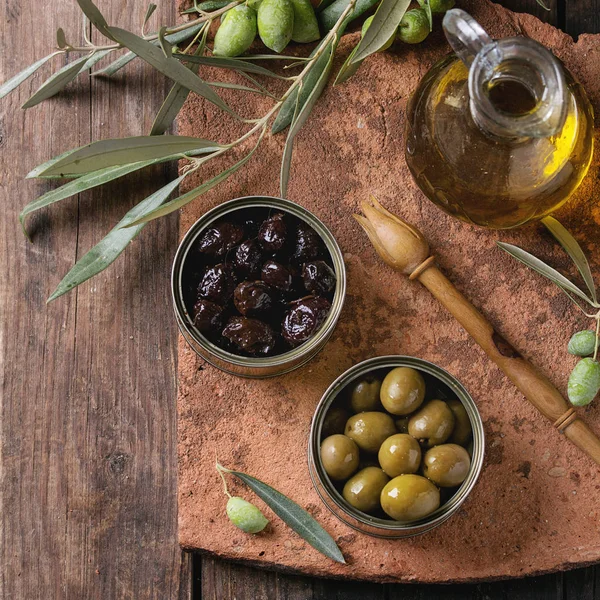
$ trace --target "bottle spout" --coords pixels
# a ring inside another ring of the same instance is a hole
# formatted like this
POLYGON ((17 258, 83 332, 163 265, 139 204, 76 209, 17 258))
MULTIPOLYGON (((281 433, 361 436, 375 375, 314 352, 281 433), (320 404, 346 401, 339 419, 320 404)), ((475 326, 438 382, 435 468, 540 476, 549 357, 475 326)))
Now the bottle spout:
POLYGON ((541 138, 550 137, 560 132, 564 125, 568 109, 568 91, 561 63, 548 49, 530 38, 514 37, 493 41, 477 21, 462 9, 451 9, 444 17, 443 26, 448 42, 461 60, 469 69, 468 85, 471 115, 476 124, 487 133, 496 137, 515 139, 536 137, 541 138), (503 89, 511 89, 510 95, 520 91, 522 98, 526 96, 532 101, 524 103, 526 110, 506 110, 510 103, 500 101, 503 89))

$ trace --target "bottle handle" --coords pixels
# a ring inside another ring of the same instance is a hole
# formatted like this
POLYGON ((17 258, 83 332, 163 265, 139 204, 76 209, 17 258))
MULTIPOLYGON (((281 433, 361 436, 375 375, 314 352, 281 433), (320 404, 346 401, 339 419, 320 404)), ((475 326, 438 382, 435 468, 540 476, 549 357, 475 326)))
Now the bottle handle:
POLYGON ((446 12, 443 21, 443 28, 447 39, 452 48, 457 55, 466 66, 470 67, 479 51, 485 46, 492 43, 492 40, 480 24, 466 12, 460 9, 452 9, 446 12))

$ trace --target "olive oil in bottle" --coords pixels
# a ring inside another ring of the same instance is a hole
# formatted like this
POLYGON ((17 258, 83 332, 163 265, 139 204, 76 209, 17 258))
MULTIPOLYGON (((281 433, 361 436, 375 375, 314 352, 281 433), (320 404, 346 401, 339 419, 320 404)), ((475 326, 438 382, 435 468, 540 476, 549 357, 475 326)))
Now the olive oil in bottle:
POLYGON ((511 228, 545 216, 563 204, 580 184, 590 165, 593 148, 593 111, 583 88, 555 57, 541 45, 529 38, 508 38, 493 42, 475 20, 463 11, 454 9, 448 12, 444 20, 445 32, 456 53, 439 61, 423 79, 410 102, 407 117, 406 160, 416 182, 429 199, 448 213, 470 223, 491 228, 511 228))

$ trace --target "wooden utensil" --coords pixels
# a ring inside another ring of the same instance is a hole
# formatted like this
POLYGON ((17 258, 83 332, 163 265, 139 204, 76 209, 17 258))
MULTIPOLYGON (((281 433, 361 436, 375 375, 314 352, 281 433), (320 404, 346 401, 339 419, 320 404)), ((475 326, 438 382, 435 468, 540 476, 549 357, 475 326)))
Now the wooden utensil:
POLYGON ((387 264, 408 276, 410 280, 419 280, 454 317, 516 386, 522 394, 572 442, 591 457, 596 463, 600 465, 600 440, 581 419, 551 382, 494 329, 488 321, 454 286, 436 266, 434 256, 430 255, 428 242, 418 230, 382 207, 376 199, 372 198, 372 204, 365 202, 361 204, 364 215, 354 215, 369 237, 379 254, 387 264))

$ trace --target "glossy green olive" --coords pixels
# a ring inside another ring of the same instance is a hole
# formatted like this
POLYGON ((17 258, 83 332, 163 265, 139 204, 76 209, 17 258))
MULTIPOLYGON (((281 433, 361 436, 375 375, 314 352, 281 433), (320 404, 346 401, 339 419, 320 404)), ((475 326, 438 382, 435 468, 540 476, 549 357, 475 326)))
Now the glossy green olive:
POLYGON ((247 50, 251 45, 257 34, 257 14, 255 10, 243 4, 234 7, 228 11, 222 20, 221 24, 215 35, 214 41, 213 54, 216 56, 233 57, 238 56, 247 50))
POLYGON ((401 416, 410 414, 419 408, 423 401, 425 394, 425 383, 423 377, 417 370, 407 367, 397 367, 388 373, 384 379, 381 387, 380 396, 381 402, 386 410, 392 414, 401 416))
POLYGON ((430 25, 428 17, 425 11, 420 8, 407 10, 399 25, 397 31, 397 39, 409 44, 417 44, 425 40, 430 32, 430 25))
POLYGON ((339 434, 335 434, 323 440, 320 451, 322 464, 324 469, 331 479, 338 480, 344 480, 351 476, 357 469, 359 461, 359 450, 357 444, 351 439, 344 435, 339 434))
POLYGON ((384 512, 396 521, 413 521, 424 517, 435 511, 440 506, 440 494, 438 488, 430 481, 424 477, 412 474, 406 474, 397 477, 388 482, 381 492, 380 502, 384 512))
POLYGON ((370 411, 372 412, 363 412, 350 417, 346 424, 345 435, 354 440, 360 449, 372 453, 377 453, 384 440, 396 432, 394 421, 390 416, 382 412, 370 411))
POLYGON ((380 504, 380 496, 383 489, 389 480, 389 478, 380 467, 369 466, 358 472, 349 479, 344 486, 343 491, 343 496, 347 502, 355 508, 366 513, 372 512, 379 508, 380 504))
POLYGON ((598 342, 594 331, 584 330, 573 334, 568 344, 568 351, 570 354, 582 357, 591 356, 594 352, 598 342))
POLYGON ((422 444, 427 447, 431 447, 445 442, 451 436, 455 422, 454 414, 450 409, 446 403, 441 400, 435 399, 428 402, 418 411, 413 415, 409 421, 409 434, 416 438, 422 444))
POLYGON ((379 379, 364 379, 359 381, 351 387, 350 394, 350 406, 355 413, 366 411, 381 410, 380 396, 381 382, 379 379))
POLYGON ((410 418, 411 417, 407 416, 395 420, 395 424, 397 429, 399 433, 408 433, 408 425, 410 418))
POLYGON ((227 503, 226 510, 229 519, 238 528, 247 533, 257 533, 263 530, 269 522, 262 513, 259 508, 247 501, 239 497, 230 497, 227 503))
POLYGON ((378 457, 379 463, 386 474, 391 477, 395 477, 402 474, 407 474, 416 473, 419 468, 421 460, 421 449, 419 443, 410 435, 402 433, 398 433, 387 438, 382 444, 379 450, 378 457))
POLYGON ((472 428, 470 419, 464 405, 457 399, 446 400, 447 405, 453 413, 455 418, 454 428, 447 442, 458 444, 464 447, 466 446, 472 435, 472 428))
POLYGON ((299 43, 307 43, 320 39, 320 33, 316 15, 310 0, 291 0, 294 13, 294 20, 292 36, 292 40, 299 43))
POLYGON ((575 406, 585 406, 591 403, 600 390, 600 363, 590 358, 582 358, 576 365, 571 373, 568 382, 568 396, 571 403, 575 406))
POLYGON ((466 478, 470 468, 470 458, 468 453, 465 448, 456 444, 449 443, 436 446, 428 450, 425 454, 423 461, 423 475, 441 487, 455 487, 461 484, 466 478))
POLYGON ((323 421, 322 432, 323 437, 327 437, 334 434, 343 434, 347 420, 350 416, 350 413, 341 407, 331 407, 326 414, 323 421))
POLYGON ((423 9, 428 1, 433 15, 434 14, 443 14, 455 6, 455 0, 418 0, 419 4, 423 9))
POLYGON ((258 32, 261 39, 266 46, 277 53, 281 53, 292 39, 294 20, 294 11, 293 6, 290 0, 263 0, 258 9, 258 32))

